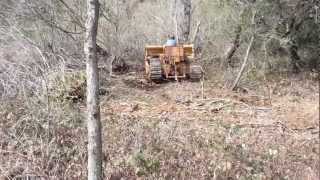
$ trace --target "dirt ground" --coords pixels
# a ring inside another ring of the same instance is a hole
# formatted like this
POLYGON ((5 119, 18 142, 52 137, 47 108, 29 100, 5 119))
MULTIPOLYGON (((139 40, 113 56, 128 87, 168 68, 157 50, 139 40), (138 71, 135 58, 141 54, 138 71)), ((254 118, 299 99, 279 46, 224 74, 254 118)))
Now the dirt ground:
POLYGON ((108 95, 102 99, 102 116, 104 129, 105 149, 107 156, 106 172, 111 178, 140 179, 277 179, 319 179, 319 91, 317 81, 313 80, 302 81, 297 77, 284 78, 276 83, 269 81, 255 89, 246 89, 240 92, 231 92, 220 84, 208 80, 203 83, 186 81, 178 82, 167 82, 159 84, 149 84, 141 76, 133 74, 129 76, 120 76, 112 80, 112 85, 108 90, 108 95))

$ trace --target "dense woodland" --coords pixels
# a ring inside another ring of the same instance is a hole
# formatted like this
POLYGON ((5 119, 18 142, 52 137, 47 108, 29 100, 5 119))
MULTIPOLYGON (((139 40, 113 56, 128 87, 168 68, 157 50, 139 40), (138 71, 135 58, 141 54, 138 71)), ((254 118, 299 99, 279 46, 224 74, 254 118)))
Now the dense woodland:
MULTIPOLYGON (((319 150, 319 85, 320 51, 320 0, 99 0, 99 17, 96 44, 97 50, 102 131, 102 146, 103 179, 280 179, 318 179, 320 175, 319 150), (200 82, 183 81, 179 82, 151 83, 144 79, 144 49, 146 45, 164 44, 168 36, 175 35, 179 43, 194 44, 196 59, 203 67, 204 77, 200 82)), ((11 179, 28 176, 46 179, 87 179, 87 172, 86 86, 87 82, 86 69, 85 41, 87 13, 87 0, 0 0, 0 180, 11 179)))

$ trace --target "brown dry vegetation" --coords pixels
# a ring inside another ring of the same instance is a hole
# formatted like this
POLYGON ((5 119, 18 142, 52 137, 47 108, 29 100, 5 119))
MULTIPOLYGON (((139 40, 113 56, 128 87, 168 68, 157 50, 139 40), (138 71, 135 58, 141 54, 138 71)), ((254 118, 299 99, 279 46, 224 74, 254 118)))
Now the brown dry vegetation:
MULTIPOLYGON (((170 82, 159 84, 150 84, 145 81, 140 73, 130 73, 125 75, 120 75, 110 80, 104 78, 101 84, 106 90, 106 95, 102 97, 101 113, 102 111, 104 154, 104 172, 107 178, 116 179, 242 179, 318 179, 319 175, 319 110, 319 98, 317 81, 309 77, 296 76, 292 77, 279 77, 278 83, 267 81, 261 84, 255 89, 247 89, 240 92, 232 92, 226 89, 217 79, 205 80, 203 99, 201 83, 184 81, 180 82, 170 82), (302 82, 300 78, 309 79, 302 82)), ((51 131, 45 130, 47 121, 40 119, 31 119, 30 114, 25 110, 30 107, 23 107, 15 108, 14 104, 2 104, 1 118, 1 151, 0 156, 1 164, 0 173, 4 177, 14 177, 18 175, 34 174, 52 179, 81 179, 86 176, 86 132, 83 120, 84 106, 80 99, 76 104, 64 100, 64 106, 51 104, 50 113, 55 122, 51 122, 51 131), (52 136, 52 140, 46 142, 48 133, 52 136), (6 106, 12 106, 11 110, 6 106), (61 112, 67 113, 62 116, 61 112)), ((31 114, 40 118, 39 113, 45 113, 34 110, 31 114)))
POLYGON ((289 85, 280 83, 277 88, 281 89, 283 95, 274 88, 271 99, 261 94, 268 92, 250 90, 246 94, 230 92, 222 88, 217 83, 207 82, 204 93, 205 99, 201 99, 201 87, 199 83, 183 82, 162 84, 147 90, 142 84, 137 83, 135 88, 128 89, 127 83, 120 78, 110 94, 111 98, 103 105, 104 125, 106 151, 110 153, 106 166, 106 173, 126 177, 132 177, 140 176, 144 179, 224 179, 228 178, 237 179, 298 179, 317 178, 319 166, 318 158, 319 148, 319 124, 317 84, 313 80, 304 85, 297 79, 291 77, 289 85))

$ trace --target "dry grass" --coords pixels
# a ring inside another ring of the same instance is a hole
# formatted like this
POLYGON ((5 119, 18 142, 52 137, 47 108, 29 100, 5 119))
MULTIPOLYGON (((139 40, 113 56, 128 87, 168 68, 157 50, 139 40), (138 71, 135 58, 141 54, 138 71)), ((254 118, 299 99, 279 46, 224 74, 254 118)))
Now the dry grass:
MULTIPOLYGON (((241 179, 317 179, 319 171, 319 145, 318 102, 317 85, 315 81, 308 80, 303 83, 298 77, 287 77, 275 82, 269 81, 267 86, 254 90, 248 89, 246 93, 242 92, 231 92, 225 89, 219 81, 205 81, 204 100, 201 96, 201 88, 199 83, 188 82, 155 84, 151 85, 145 82, 140 74, 127 74, 109 80, 103 79, 101 84, 107 89, 107 95, 102 97, 101 107, 104 137, 104 172, 107 179, 241 179)), ((84 105, 81 101, 73 104, 67 100, 63 101, 51 99, 48 107, 46 98, 27 98, 1 104, 1 111, 0 148, 0 174, 4 177, 10 178, 20 175, 32 174, 52 179, 86 179, 86 133, 84 119, 84 105)), ((59 85, 56 78, 54 82, 59 85)))
MULTIPOLYGON (((265 97, 251 94, 232 93, 208 83, 205 93, 206 99, 201 99, 201 89, 198 83, 183 82, 179 83, 168 83, 159 85, 154 89, 145 90, 138 87, 129 89, 120 79, 115 80, 117 85, 110 93, 114 98, 108 100, 103 106, 103 111, 105 134, 105 146, 108 157, 105 174, 127 178, 158 179, 224 179, 228 178, 235 179, 304 179, 308 177, 317 178, 319 164, 318 159, 319 147, 318 130, 318 122, 313 120, 318 119, 318 103, 315 89, 311 90, 312 94, 307 94, 308 98, 301 96, 294 96, 300 103, 291 103, 287 100, 291 95, 273 95, 271 100, 265 97), (297 129, 295 123, 306 125, 297 129), (141 157, 145 163, 141 163, 141 157)), ((301 83, 294 81, 301 87, 301 83)), ((306 91, 303 87, 302 93, 306 91)))

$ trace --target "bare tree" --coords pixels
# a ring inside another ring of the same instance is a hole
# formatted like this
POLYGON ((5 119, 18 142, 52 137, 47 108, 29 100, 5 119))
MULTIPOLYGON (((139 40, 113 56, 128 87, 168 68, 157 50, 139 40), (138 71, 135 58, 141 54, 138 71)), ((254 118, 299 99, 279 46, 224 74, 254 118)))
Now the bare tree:
POLYGON ((88 140, 88 180, 102 180, 102 149, 101 130, 99 96, 99 86, 97 56, 97 50, 96 39, 98 26, 99 12, 99 0, 87 0, 87 11, 86 32, 84 46, 84 50, 86 59, 87 75, 87 118, 88 140))

